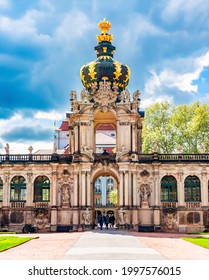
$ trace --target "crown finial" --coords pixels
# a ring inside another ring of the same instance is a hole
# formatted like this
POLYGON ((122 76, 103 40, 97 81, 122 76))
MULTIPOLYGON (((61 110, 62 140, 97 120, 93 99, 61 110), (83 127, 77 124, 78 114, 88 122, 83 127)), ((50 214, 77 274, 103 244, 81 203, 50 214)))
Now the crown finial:
POLYGON ((105 41, 112 42, 113 38, 113 36, 109 34, 108 33, 108 32, 111 27, 111 23, 104 18, 102 22, 101 20, 98 25, 99 29, 100 27, 101 33, 101 34, 97 36, 97 39, 99 43, 103 41, 105 41))

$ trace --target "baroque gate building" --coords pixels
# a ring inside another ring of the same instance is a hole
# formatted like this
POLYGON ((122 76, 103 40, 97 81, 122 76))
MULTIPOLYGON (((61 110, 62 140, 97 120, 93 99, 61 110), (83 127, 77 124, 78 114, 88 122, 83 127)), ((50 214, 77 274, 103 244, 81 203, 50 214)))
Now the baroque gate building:
POLYGON ((0 156, 0 230, 10 230, 21 231, 25 224, 35 224, 40 232, 53 231, 88 229, 94 228, 99 215, 108 214, 115 216, 117 227, 143 231, 195 232, 207 229, 209 224, 209 183, 209 155, 204 152, 198 155, 178 154, 160 154, 154 151, 150 154, 141 154, 141 137, 144 114, 140 109, 140 93, 137 89, 132 95, 127 88, 130 76, 130 70, 128 66, 112 59, 116 48, 112 45, 113 36, 108 33, 111 26, 105 19, 98 24, 102 34, 97 36, 98 44, 95 48, 97 60, 83 66, 80 71, 81 80, 84 87, 79 97, 75 91, 70 92, 71 111, 65 115, 69 132, 69 153, 58 154, 56 144, 52 154, 32 154, 32 147, 29 148, 29 153, 24 155, 11 155, 8 144, 5 148, 5 154, 0 156), (111 127, 111 132, 115 137, 115 146, 98 152, 97 131, 105 127, 111 127), (115 201, 109 199, 109 192, 115 193, 115 201))

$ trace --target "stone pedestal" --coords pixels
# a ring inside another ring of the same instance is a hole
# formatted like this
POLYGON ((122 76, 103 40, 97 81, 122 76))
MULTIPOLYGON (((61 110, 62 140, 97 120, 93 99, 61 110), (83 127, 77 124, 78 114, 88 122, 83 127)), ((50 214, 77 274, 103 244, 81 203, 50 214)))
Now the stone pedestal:
POLYGON ((73 214, 72 210, 68 209, 63 209, 59 211, 58 218, 59 224, 64 225, 72 225, 73 219, 73 214))
POLYGON ((160 211, 157 207, 157 209, 154 209, 154 224, 155 226, 159 226, 160 224, 160 211))
POLYGON ((78 229, 79 221, 79 211, 75 209, 73 211, 73 229, 76 230, 78 229))
POLYGON ((56 207, 52 207, 51 212, 51 231, 56 231, 57 227, 57 208, 56 207))
POLYGON ((153 221, 152 216, 153 211, 151 209, 147 208, 143 208, 139 210, 139 224, 142 226, 149 226, 153 225, 153 221))

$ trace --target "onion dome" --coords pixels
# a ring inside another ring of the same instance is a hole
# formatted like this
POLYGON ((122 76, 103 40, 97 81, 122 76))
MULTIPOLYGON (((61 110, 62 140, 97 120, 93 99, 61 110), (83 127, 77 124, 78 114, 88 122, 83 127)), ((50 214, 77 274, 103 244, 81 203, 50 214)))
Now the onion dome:
POLYGON ((125 89, 128 84, 130 76, 130 70, 128 66, 113 60, 113 54, 116 48, 112 44, 113 35, 109 34, 108 32, 111 27, 111 23, 105 20, 99 22, 98 26, 101 30, 101 34, 97 36, 98 44, 95 49, 97 56, 96 60, 85 65, 81 67, 80 71, 80 75, 83 86, 84 85, 85 89, 91 92, 91 88, 95 85, 99 86, 99 82, 106 80, 111 83, 111 87, 117 84, 119 92, 125 89))

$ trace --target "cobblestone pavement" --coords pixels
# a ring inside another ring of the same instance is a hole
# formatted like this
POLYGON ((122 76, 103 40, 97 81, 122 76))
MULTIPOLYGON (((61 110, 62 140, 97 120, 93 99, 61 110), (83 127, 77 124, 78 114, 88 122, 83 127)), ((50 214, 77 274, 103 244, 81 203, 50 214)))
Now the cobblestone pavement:
MULTIPOLYGON (((107 231, 103 230, 103 231, 98 230, 82 232, 60 233, 34 234, 30 234, 30 236, 38 237, 38 238, 16 247, 0 253, 0 260, 49 260, 78 259, 142 259, 146 260, 153 259, 184 260, 209 260, 209 250, 185 241, 179 238, 183 235, 177 234, 155 233, 149 233, 129 232, 112 229, 107 231)), ((19 234, 16 236, 24 236, 26 235, 19 234)))

